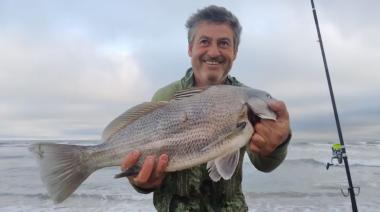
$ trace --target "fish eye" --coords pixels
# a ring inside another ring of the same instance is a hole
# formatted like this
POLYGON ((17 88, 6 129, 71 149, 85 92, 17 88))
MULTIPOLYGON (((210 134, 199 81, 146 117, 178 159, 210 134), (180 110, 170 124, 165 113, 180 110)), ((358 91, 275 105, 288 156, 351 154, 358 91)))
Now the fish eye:
POLYGON ((273 99, 272 98, 270 94, 268 94, 265 96, 269 99, 273 99))

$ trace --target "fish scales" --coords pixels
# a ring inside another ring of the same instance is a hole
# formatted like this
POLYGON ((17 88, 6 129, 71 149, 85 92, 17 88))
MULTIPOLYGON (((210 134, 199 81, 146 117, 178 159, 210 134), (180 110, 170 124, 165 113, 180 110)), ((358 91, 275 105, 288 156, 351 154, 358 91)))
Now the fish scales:
POLYGON ((248 117, 248 111, 253 111, 253 113, 262 118, 275 120, 276 116, 266 105, 271 98, 266 92, 245 87, 239 87, 223 85, 209 87, 198 91, 191 90, 182 97, 179 93, 177 98, 165 103, 144 103, 135 107, 115 119, 105 130, 105 138, 104 143, 94 146, 85 147, 81 146, 56 144, 35 144, 31 148, 40 164, 42 180, 48 189, 49 195, 57 202, 63 201, 94 171, 101 168, 111 166, 119 166, 126 155, 133 150, 139 150, 142 154, 136 166, 137 168, 141 166, 146 156, 151 155, 159 156, 164 153, 168 155, 169 161, 166 171, 175 171, 184 169, 207 162, 211 180, 217 181, 221 178, 230 179, 236 167, 235 163, 239 157, 239 149, 247 143, 252 135, 253 129, 248 117))
MULTIPOLYGON (((111 139, 107 144, 114 143, 122 143, 121 147, 116 147, 121 150, 120 155, 124 156, 127 152, 131 151, 130 147, 136 147, 136 149, 147 150, 144 155, 165 153, 169 155, 171 164, 185 160, 190 160, 194 158, 200 158, 193 153, 199 153, 207 144, 227 134, 236 127, 238 120, 238 116, 242 106, 242 102, 238 101, 240 96, 233 93, 229 95, 224 92, 217 92, 213 91, 206 95, 196 95, 170 104, 166 107, 156 110, 122 130, 111 139), (184 111, 187 117, 186 121, 183 121, 184 111)), ((120 165, 120 160, 112 161, 111 165, 120 165)), ((168 168, 170 170, 170 163, 168 168)))

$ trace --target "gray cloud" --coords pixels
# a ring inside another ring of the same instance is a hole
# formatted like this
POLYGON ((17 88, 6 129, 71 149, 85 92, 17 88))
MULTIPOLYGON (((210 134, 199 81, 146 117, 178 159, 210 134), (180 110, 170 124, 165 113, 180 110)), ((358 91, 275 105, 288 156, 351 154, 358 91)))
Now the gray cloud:
MULTIPOLYGON (((53 1, 0 1, 0 115, 3 120, 0 124, 0 138, 99 138, 101 130, 108 121, 132 105, 149 100, 155 90, 181 77, 190 64, 187 54, 186 32, 184 24, 189 15, 197 9, 213 3, 225 6, 238 16, 243 26, 242 41, 237 59, 231 73, 247 85, 269 91, 276 97, 285 101, 291 114, 292 126, 295 139, 331 140, 336 138, 335 126, 321 57, 311 9, 309 1, 171 1, 152 1, 145 0, 137 2, 125 1, 53 1)), ((380 105, 378 94, 380 90, 379 54, 380 20, 377 10, 380 4, 376 1, 315 1, 343 129, 351 140, 376 139, 379 134, 379 122, 378 117, 380 105)))
POLYGON ((1 84, 0 88, 1 117, 6 120, 1 122, 1 136, 8 137, 34 137, 38 138, 53 137, 71 137, 64 131, 70 131, 71 126, 85 131, 89 128, 100 130, 113 116, 130 106, 149 99, 144 93, 151 88, 146 81, 148 77, 144 76, 134 58, 123 52, 104 49, 91 41, 88 37, 63 38, 50 35, 38 40, 31 40, 24 34, 16 33, 3 33, 0 37, 0 67, 1 71, 0 76, 1 84))

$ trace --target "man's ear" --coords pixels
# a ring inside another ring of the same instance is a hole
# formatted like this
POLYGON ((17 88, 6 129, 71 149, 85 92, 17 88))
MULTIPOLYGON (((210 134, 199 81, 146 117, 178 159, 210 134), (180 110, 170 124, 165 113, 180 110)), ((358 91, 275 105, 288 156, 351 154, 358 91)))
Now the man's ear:
POLYGON ((188 46, 188 53, 189 57, 192 57, 192 47, 193 47, 192 43, 189 43, 188 46))
POLYGON ((236 59, 238 51, 238 49, 234 50, 233 62, 235 59, 236 59))

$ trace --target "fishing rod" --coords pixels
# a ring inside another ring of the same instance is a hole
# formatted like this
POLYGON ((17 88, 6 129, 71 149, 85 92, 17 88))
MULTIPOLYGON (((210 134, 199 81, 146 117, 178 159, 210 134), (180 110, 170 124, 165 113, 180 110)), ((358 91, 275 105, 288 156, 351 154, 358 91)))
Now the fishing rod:
MULTIPOLYGON (((349 186, 348 189, 351 200, 352 210, 354 212, 358 212, 355 196, 354 188, 352 182, 348 161, 342 133, 336 105, 333 91, 331 82, 325 54, 321 35, 317 17, 316 11, 313 0, 311 0, 311 4, 315 23, 316 27, 321 51, 325 70, 329 89, 332 104, 334 112, 335 119, 338 133, 340 142, 340 144, 334 144, 332 148, 333 154, 331 161, 335 158, 338 159, 338 162, 341 163, 343 158, 349 186)), ((328 169, 333 163, 328 163, 326 167, 328 169)), ((343 190, 341 190, 345 197, 343 190)))

